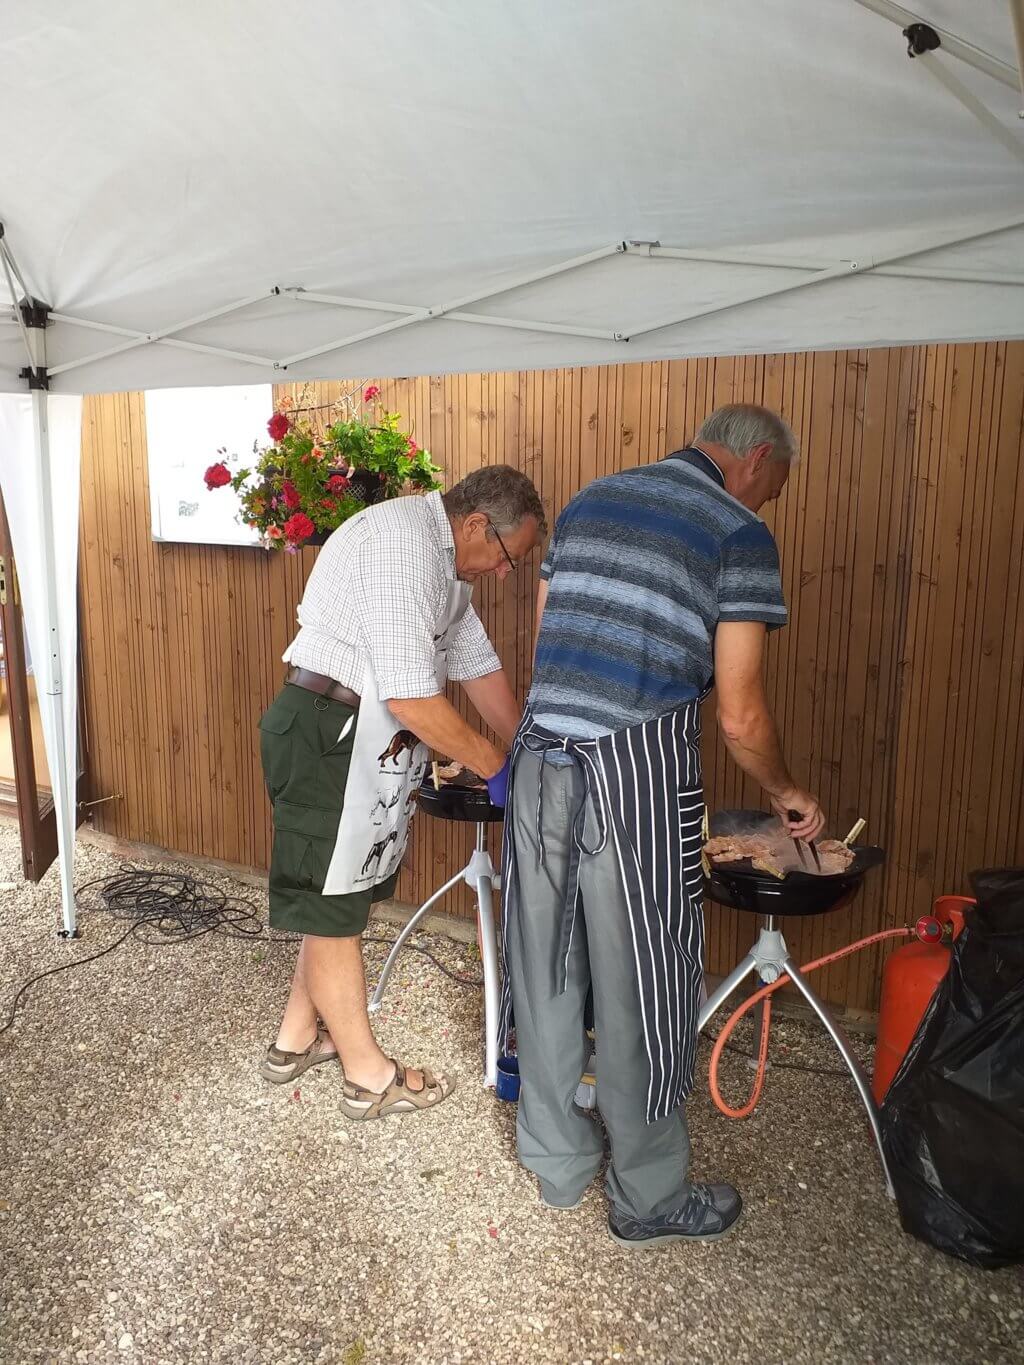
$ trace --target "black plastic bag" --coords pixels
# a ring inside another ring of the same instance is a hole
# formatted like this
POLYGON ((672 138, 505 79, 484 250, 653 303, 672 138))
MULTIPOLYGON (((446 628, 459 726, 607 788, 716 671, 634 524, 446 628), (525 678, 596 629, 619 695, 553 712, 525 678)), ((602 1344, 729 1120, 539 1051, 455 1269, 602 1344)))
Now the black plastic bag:
POLYGON ((994 1268, 1024 1260, 1024 868, 986 869, 970 874, 976 906, 965 913, 965 928, 953 945, 949 972, 939 987, 885 1099, 881 1114, 884 1144, 892 1173, 903 1228, 943 1251, 979 1266, 994 1268))

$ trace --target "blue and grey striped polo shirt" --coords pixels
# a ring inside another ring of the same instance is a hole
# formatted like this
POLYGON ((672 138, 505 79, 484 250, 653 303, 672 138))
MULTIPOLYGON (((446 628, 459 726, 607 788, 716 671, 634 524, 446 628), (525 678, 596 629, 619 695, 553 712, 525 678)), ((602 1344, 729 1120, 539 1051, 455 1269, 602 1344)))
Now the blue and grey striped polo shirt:
POLYGON ((763 521, 726 492, 722 472, 704 453, 691 447, 650 466, 636 468, 594 481, 570 502, 558 519, 541 575, 549 582, 528 706, 539 724, 560 735, 588 739, 653 719, 700 695, 713 678, 713 639, 718 621, 760 621, 775 629, 787 620, 775 540, 763 521))

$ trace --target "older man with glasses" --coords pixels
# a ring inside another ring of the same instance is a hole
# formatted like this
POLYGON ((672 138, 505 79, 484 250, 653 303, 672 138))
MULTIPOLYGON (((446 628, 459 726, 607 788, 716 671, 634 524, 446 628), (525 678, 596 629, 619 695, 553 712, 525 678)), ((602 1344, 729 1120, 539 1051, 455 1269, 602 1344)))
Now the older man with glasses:
POLYGON ((340 1058, 345 1078, 339 1108, 348 1118, 361 1120, 438 1105, 451 1091, 452 1083, 427 1069, 411 1070, 382 1052, 369 1028, 361 942, 372 903, 389 897, 395 888, 417 790, 432 747, 484 776, 493 802, 504 805, 508 768, 507 754, 469 726, 445 696, 446 681, 460 681, 481 719, 509 745, 520 721, 520 707, 470 601, 473 584, 490 573, 503 580, 534 548, 546 529, 542 504, 529 478, 508 465, 478 469, 446 493, 401 498, 368 508, 336 530, 319 554, 298 610, 300 628, 284 657, 290 666, 285 685, 260 721, 263 767, 275 819, 270 885, 270 925, 303 936, 289 999, 275 1042, 260 1068, 267 1081, 289 1084, 310 1066, 340 1058))

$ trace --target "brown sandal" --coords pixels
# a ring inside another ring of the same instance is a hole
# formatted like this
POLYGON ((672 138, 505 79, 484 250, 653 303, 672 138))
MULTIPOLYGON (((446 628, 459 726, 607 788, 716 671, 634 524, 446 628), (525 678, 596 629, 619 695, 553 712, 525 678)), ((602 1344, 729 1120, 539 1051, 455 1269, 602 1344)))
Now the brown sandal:
POLYGON ((406 1067, 395 1059, 391 1059, 395 1066, 395 1076, 383 1092, 373 1092, 347 1081, 343 1083, 342 1113, 351 1120, 368 1121, 394 1114, 431 1109, 444 1101, 454 1090, 454 1082, 442 1075, 437 1077, 429 1068, 422 1067, 423 1089, 411 1090, 406 1083, 406 1067))
POLYGON ((270 1046, 260 1067, 260 1075, 271 1084, 283 1084, 292 1082, 310 1068, 329 1062, 338 1062, 337 1051, 324 1052, 327 1036, 323 1030, 318 1029, 317 1035, 306 1050, 299 1052, 286 1051, 274 1045, 270 1046))

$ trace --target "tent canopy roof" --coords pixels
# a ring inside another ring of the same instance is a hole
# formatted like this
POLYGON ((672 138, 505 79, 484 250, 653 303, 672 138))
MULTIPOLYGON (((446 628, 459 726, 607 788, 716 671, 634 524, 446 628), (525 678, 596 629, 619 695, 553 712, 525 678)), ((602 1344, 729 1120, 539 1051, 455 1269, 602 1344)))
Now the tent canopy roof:
MULTIPOLYGON (((915 0, 924 18, 988 52, 1002 65, 1003 81, 941 53, 911 62, 898 26, 855 0, 528 1, 502 6, 455 0, 281 4, 276 0, 156 0, 152 3, 8 0, 1 29, 0 127, 6 163, 0 217, 27 288, 62 317, 105 324, 107 333, 59 320, 46 331, 52 389, 76 392, 333 376, 521 368, 698 355, 1024 335, 1024 287, 949 278, 949 272, 1024 278, 1024 228, 1011 228, 890 264, 891 273, 864 272, 875 260, 1024 219, 1024 144, 1021 133, 1014 39, 1007 0, 915 0), (812 277, 813 271, 615 251, 627 241, 755 260, 781 257, 836 270, 834 279, 749 302, 735 302, 812 277), (935 78, 933 63, 950 72, 1005 130, 1002 142, 935 78), (506 286, 603 248, 603 258, 509 290, 506 286), (308 300, 288 288, 397 308, 393 311, 308 300), (568 329, 514 328, 464 320, 474 313, 568 329), (464 301, 461 320, 413 313, 464 301), (130 342, 172 327, 174 344, 130 342), (395 322, 402 325, 339 348, 336 343, 395 322), (221 352, 290 363, 285 371, 221 352), (647 326, 703 311, 704 315, 646 332, 647 326), (180 328, 247 299, 248 306, 180 328)), ((0 390, 23 389, 24 346, 7 308, 0 324, 0 390)))

